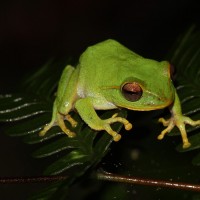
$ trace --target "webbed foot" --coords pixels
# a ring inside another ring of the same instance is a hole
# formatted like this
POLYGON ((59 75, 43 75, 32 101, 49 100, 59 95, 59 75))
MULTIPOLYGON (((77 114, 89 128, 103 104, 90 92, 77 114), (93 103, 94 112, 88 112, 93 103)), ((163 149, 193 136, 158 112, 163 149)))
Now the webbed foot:
POLYGON ((125 129, 128 130, 132 129, 132 125, 129 121, 124 118, 120 117, 117 117, 118 114, 117 113, 115 114, 110 118, 105 120, 101 120, 103 121, 103 129, 107 131, 113 138, 113 140, 117 142, 118 141, 121 139, 121 135, 114 131, 112 129, 110 126, 110 124, 117 122, 119 122, 123 124, 124 124, 125 129))
POLYGON ((187 148, 191 146, 190 142, 188 140, 187 133, 185 127, 186 124, 188 124, 192 126, 195 126, 200 125, 200 120, 194 121, 190 118, 182 115, 179 116, 179 115, 175 117, 173 115, 170 119, 166 120, 164 118, 160 118, 159 121, 160 122, 165 126, 168 128, 164 129, 158 137, 159 140, 163 139, 165 135, 166 134, 170 132, 174 127, 175 126, 177 126, 180 131, 182 138, 183 144, 183 148, 187 148))
POLYGON ((44 136, 48 130, 49 130, 54 126, 58 125, 61 129, 62 131, 68 135, 68 137, 75 137, 76 135, 76 134, 67 128, 64 122, 65 118, 72 126, 72 127, 76 127, 77 126, 77 122, 68 114, 64 116, 64 115, 58 113, 56 117, 56 119, 52 119, 52 120, 49 124, 45 125, 45 127, 39 132, 39 136, 44 136))

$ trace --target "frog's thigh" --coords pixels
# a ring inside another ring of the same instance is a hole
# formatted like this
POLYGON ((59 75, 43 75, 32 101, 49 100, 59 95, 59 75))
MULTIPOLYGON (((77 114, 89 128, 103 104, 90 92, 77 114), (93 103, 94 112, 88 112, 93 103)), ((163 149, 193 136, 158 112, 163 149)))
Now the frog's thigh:
POLYGON ((67 115, 70 111, 72 107, 72 105, 76 97, 76 89, 78 77, 78 70, 74 70, 74 69, 72 66, 68 65, 65 69, 62 75, 61 79, 59 83, 57 101, 58 108, 58 112, 64 115, 67 115))
POLYGON ((93 129, 96 130, 106 130, 113 138, 116 141, 120 140, 121 136, 121 135, 114 131, 112 129, 110 126, 110 121, 109 123, 107 118, 107 120, 104 120, 100 119, 95 110, 92 104, 92 99, 90 98, 83 98, 85 99, 80 99, 76 102, 75 107, 77 110, 82 119, 93 129))
POLYGON ((63 95, 65 94, 65 90, 68 84, 73 73, 75 69, 71 65, 67 65, 63 71, 61 77, 59 81, 59 83, 56 96, 60 98, 58 99, 62 99, 63 95))

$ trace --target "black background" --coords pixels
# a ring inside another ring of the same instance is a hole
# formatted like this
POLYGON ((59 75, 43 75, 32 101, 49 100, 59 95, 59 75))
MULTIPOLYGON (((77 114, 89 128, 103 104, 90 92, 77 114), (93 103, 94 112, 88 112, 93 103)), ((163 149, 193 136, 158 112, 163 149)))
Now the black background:
POLYGON ((97 1, 91 0, 81 0, 71 1, 6 1, 0 4, 0 78, 0 91, 6 92, 9 89, 16 85, 23 75, 31 69, 37 69, 50 58, 59 55, 67 55, 78 56, 87 46, 109 38, 115 39, 122 43, 136 52, 150 58, 161 60, 171 47, 176 38, 189 26, 193 23, 199 23, 200 14, 199 10, 198 1, 184 0, 169 0, 165 1, 155 0, 134 0, 130 1, 102 0, 97 1))

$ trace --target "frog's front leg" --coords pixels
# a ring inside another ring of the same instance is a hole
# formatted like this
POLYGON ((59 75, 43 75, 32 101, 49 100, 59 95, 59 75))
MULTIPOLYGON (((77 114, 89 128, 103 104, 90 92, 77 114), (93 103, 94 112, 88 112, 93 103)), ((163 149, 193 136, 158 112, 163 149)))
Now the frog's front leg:
POLYGON ((91 98, 87 97, 89 98, 80 99, 76 102, 75 107, 77 110, 82 119, 93 129, 96 130, 104 130, 109 134, 112 136, 114 141, 118 141, 121 139, 121 135, 116 132, 111 128, 110 124, 117 122, 123 123, 126 130, 130 130, 132 128, 132 124, 127 120, 126 119, 121 117, 117 117, 117 114, 115 114, 110 118, 103 120, 104 119, 100 119, 95 110, 92 103, 92 98, 91 98))
POLYGON ((172 114, 171 118, 167 120, 163 119, 165 118, 161 118, 160 117, 159 122, 163 123, 164 126, 167 126, 167 128, 163 130, 159 136, 158 137, 159 140, 163 139, 165 134, 171 131, 174 127, 175 126, 177 126, 180 131, 182 138, 183 144, 183 148, 187 148, 191 145, 189 141, 188 142, 187 133, 185 127, 186 124, 188 124, 192 126, 195 126, 200 125, 200 120, 194 121, 190 118, 186 116, 183 116, 181 109, 181 106, 179 98, 176 92, 175 93, 175 99, 173 104, 170 110, 172 114))

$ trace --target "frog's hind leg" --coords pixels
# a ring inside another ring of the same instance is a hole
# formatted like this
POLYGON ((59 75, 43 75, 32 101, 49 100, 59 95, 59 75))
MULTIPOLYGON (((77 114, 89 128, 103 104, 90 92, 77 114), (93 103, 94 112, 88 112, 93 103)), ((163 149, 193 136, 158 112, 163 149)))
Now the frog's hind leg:
POLYGON ((74 137, 75 135, 75 133, 69 130, 66 126, 64 122, 65 118, 72 126, 72 127, 76 127, 77 126, 77 122, 69 115, 71 114, 68 114, 64 115, 59 113, 57 109, 56 102, 54 102, 52 118, 50 122, 47 124, 45 126, 39 133, 39 136, 44 136, 48 130, 50 130, 53 126, 57 126, 58 125, 64 133, 65 133, 70 137, 74 137))
POLYGON ((57 125, 58 124, 57 121, 57 112, 58 114, 56 103, 55 101, 53 107, 53 112, 51 121, 47 124, 45 125, 43 129, 39 132, 39 136, 44 136, 48 130, 52 128, 52 127, 57 125))
POLYGON ((73 127, 76 127, 77 123, 72 117, 71 119, 71 117, 68 113, 66 116, 59 113, 57 115, 57 123, 63 132, 67 134, 69 138, 70 137, 75 137, 76 135, 76 134, 67 128, 64 122, 64 119, 67 119, 73 127))
POLYGON ((68 115, 65 115, 65 119, 71 124, 71 126, 75 128, 77 125, 78 124, 77 121, 76 121, 72 118, 70 114, 66 114, 68 115))
POLYGON ((76 127, 77 123, 69 114, 72 108, 72 104, 75 98, 76 94, 76 87, 78 75, 79 71, 74 69, 71 65, 67 65, 63 71, 58 85, 57 96, 54 102, 53 109, 52 119, 51 120, 39 133, 40 136, 44 136, 49 129, 54 126, 59 126, 63 132, 67 134, 70 137, 74 137, 75 133, 69 130, 66 126, 64 120, 66 120, 70 123, 72 127, 76 127))

